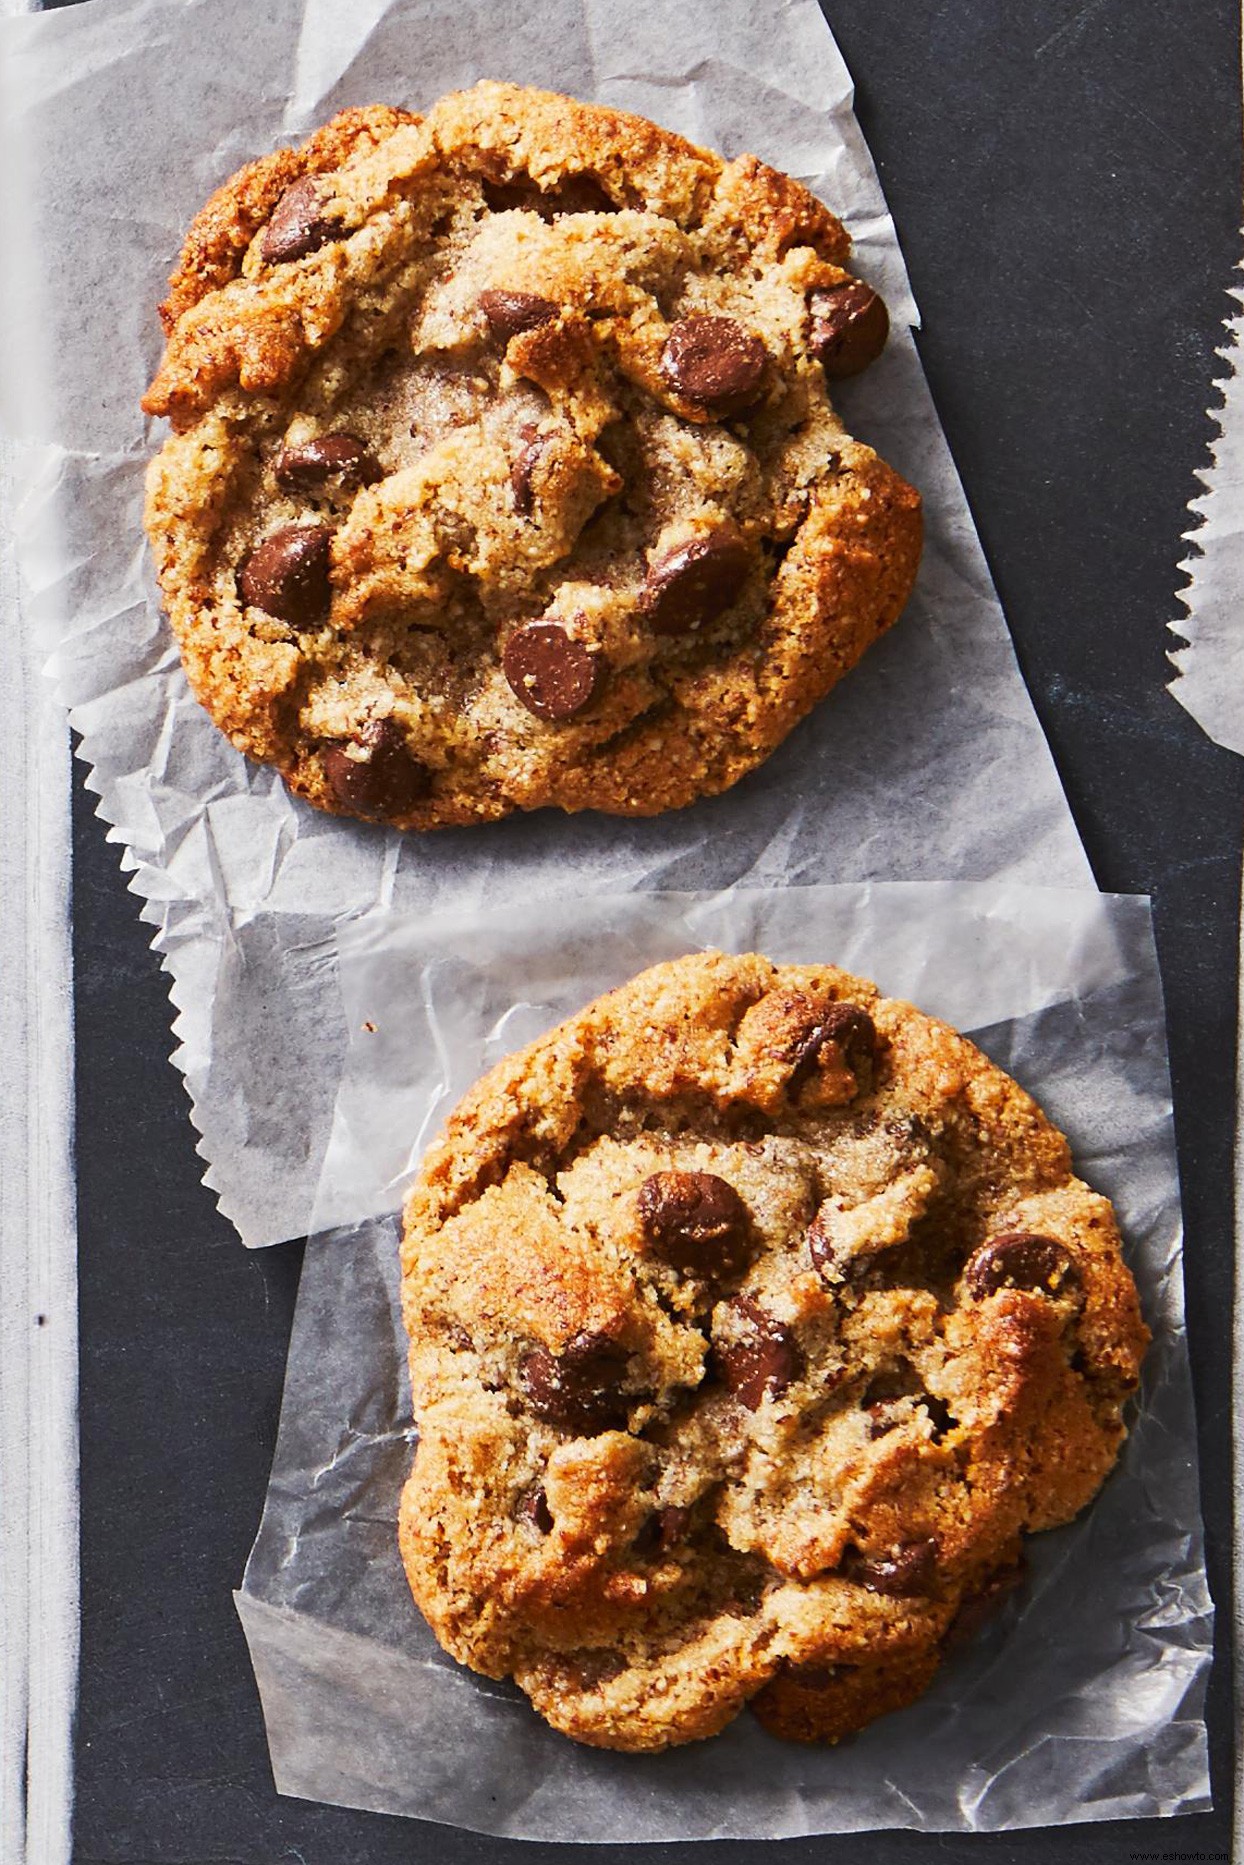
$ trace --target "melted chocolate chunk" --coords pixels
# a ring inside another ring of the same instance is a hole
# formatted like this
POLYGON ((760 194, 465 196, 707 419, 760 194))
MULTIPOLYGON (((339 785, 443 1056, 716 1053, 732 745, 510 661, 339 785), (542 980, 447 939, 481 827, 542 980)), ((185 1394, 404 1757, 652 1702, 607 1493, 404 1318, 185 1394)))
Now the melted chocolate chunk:
POLYGON ((974 1251, 964 1267, 963 1279, 972 1298, 980 1300, 1004 1288, 1023 1290, 1056 1298, 1079 1287, 1080 1273, 1070 1253, 1062 1243, 1050 1237, 1026 1232, 998 1234, 974 1251))
POLYGON ((859 1006, 846 1002, 830 1004, 800 1038, 795 1049, 789 1092, 795 1094, 812 1075, 823 1051, 830 1044, 835 1045, 860 1086, 865 1086, 875 1058, 876 1032, 872 1018, 859 1006))
POLYGON ((331 605, 330 566, 331 528, 318 525, 286 525, 272 532, 247 554, 238 569, 238 590, 244 602, 298 629, 314 629, 326 619, 331 605))
POLYGON ((724 526, 677 548, 651 566, 639 602, 640 610, 656 635, 683 635, 713 621, 736 602, 752 564, 751 551, 740 533, 732 526, 724 526))
POLYGON ((803 1360, 792 1330, 746 1296, 737 1296, 727 1305, 734 1319, 733 1339, 715 1345, 713 1355, 716 1371, 740 1402, 750 1410, 757 1410, 766 1395, 778 1399, 803 1370, 803 1360))
POLYGON ((515 336, 538 327, 555 319, 559 312, 556 304, 538 295, 522 291, 494 289, 480 292, 478 303, 492 333, 506 343, 515 336))
POLYGON ((533 1412, 547 1423, 580 1435, 596 1435, 604 1431, 625 1426, 630 1405, 638 1401, 619 1390, 628 1359, 627 1351, 603 1333, 581 1332, 571 1338, 559 1355, 540 1345, 523 1357, 519 1370, 520 1383, 533 1412))
POLYGON ((383 476, 383 470, 364 442, 354 435, 344 431, 321 435, 302 443, 286 446, 275 462, 275 475, 279 483, 287 489, 316 489, 332 478, 345 486, 356 486, 369 483, 383 476))
POLYGON ((852 280, 837 286, 815 290, 809 296, 810 326, 810 347, 831 379, 840 379, 855 375, 871 364, 884 348, 889 328, 888 314, 883 299, 862 281, 852 280))
POLYGON ((322 755, 323 770, 335 797, 351 811, 364 816, 404 815, 428 794, 432 779, 430 771, 410 753, 402 730, 390 719, 368 721, 348 744, 330 746, 322 755))
POLYGON ((679 394, 720 418, 739 414, 754 405, 763 393, 767 354, 762 343, 730 317, 694 316, 679 320, 671 330, 662 353, 661 372, 679 394))
POLYGON ((933 1537, 900 1544, 881 1555, 866 1555, 856 1548, 849 1548, 841 1566, 842 1575, 873 1592, 896 1597, 928 1596, 936 1574, 938 1545, 933 1537))
POLYGON ((671 1170, 654 1174, 644 1181, 638 1195, 639 1212, 646 1240, 653 1253, 680 1272, 694 1275, 727 1277, 739 1274, 750 1257, 751 1227, 746 1206, 730 1183, 711 1173, 671 1170))
POLYGON ((333 239, 343 237, 345 230, 323 217, 320 208, 319 190, 314 176, 304 176, 284 192, 268 222, 261 240, 261 256, 267 262, 273 264, 287 262, 307 255, 333 239))
POLYGON ((552 722, 564 721, 585 709, 596 696, 603 671, 603 657, 556 623, 538 622, 519 628, 508 640, 502 653, 502 666, 506 679, 518 699, 536 716, 552 722))

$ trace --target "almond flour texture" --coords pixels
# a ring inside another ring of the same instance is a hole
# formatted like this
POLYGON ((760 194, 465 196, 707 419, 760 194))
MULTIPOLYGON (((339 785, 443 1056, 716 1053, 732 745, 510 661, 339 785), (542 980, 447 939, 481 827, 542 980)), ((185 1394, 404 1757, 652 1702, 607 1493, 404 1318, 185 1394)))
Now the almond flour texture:
POLYGON ((441 100, 424 120, 384 106, 342 113, 301 147, 255 161, 223 186, 194 222, 162 311, 168 347, 143 406, 174 429, 149 473, 146 521, 165 603, 194 693, 233 742, 321 808, 416 829, 467 823, 548 805, 646 816, 724 789, 764 759, 901 612, 921 550, 918 495, 841 425, 829 400, 832 380, 865 368, 887 340, 885 305, 843 267, 850 244, 838 220, 799 184, 747 156, 728 163, 641 119, 542 92, 488 83, 441 100))
POLYGON ((445 1649, 480 1673, 513 1677, 552 1726, 589 1745, 648 1751, 714 1734, 747 1705, 774 1734, 831 1742, 919 1695, 956 1641, 969 1637, 1023 1578, 1023 1534, 1069 1521, 1091 1500, 1115 1461, 1147 1337, 1110 1204, 1073 1176, 1067 1143, 1020 1087, 954 1031, 842 971, 707 954, 656 966, 500 1064, 469 1093, 426 1158, 406 1211, 402 1285, 419 1445, 401 1509, 401 1548, 415 1598, 445 1649))

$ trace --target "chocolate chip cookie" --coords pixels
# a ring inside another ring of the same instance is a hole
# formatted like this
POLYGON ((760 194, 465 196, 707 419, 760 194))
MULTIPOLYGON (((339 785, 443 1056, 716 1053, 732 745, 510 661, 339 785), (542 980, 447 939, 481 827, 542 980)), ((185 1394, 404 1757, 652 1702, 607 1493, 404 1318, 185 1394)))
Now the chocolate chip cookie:
POLYGON ((1069 1520, 1091 1499, 1115 1461, 1147 1337, 1109 1203, 1073 1176, 1066 1142, 1022 1089, 954 1031, 842 971, 707 953, 650 969, 491 1071, 462 1102, 426 1159, 406 1210, 402 1283, 419 1445, 401 1508, 401 1549, 415 1598, 445 1649, 482 1674, 513 1677, 552 1726, 589 1745, 647 1751, 713 1734, 747 1704, 769 1731, 801 1741, 833 1741, 921 1693, 944 1658, 1023 1582, 1022 1535, 1069 1520))
POLYGON ((488 82, 440 101, 424 119, 384 107, 344 112, 304 144, 248 165, 215 195, 192 226, 162 312, 168 347, 143 405, 173 428, 149 475, 146 521, 165 603, 194 693, 233 742, 320 808, 422 830, 546 806, 646 816, 724 789, 761 761, 897 617, 913 581, 921 540, 917 494, 841 426, 829 398, 834 380, 865 368, 887 340, 885 304, 844 268, 850 244, 840 222, 804 188, 747 155, 729 163, 643 120, 547 93, 488 82))

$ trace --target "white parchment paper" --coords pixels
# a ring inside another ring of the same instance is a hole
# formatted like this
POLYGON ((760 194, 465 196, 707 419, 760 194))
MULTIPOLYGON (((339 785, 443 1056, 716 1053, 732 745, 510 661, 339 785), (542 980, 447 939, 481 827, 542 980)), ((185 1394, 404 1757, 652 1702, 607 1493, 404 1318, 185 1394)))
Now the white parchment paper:
POLYGON ((834 960, 974 1031, 982 1048, 1032 1090, 1072 1140, 1080 1173, 1115 1200, 1154 1339, 1128 1446, 1101 1496, 1073 1526, 1031 1539, 1032 1581, 980 1643, 949 1664, 923 1701, 829 1752, 774 1741, 745 1715, 714 1741, 650 1758, 587 1751, 546 1729, 514 1688, 480 1680, 445 1657, 412 1606, 396 1550, 396 1511, 412 1443, 392 1216, 313 1238, 305 1258, 276 1460, 264 1518, 238 1601, 260 1687, 279 1790, 519 1837, 582 1841, 768 1837, 888 1826, 974 1830, 1194 1811, 1209 1805, 1202 1700, 1211 1657, 1182 1305, 1178 1201, 1160 989, 1146 902, 1006 883, 981 886, 841 886, 585 899, 552 915, 507 910, 357 923, 343 933, 339 965, 350 1022, 350 1053, 325 1173, 324 1210, 348 1180, 367 1208, 384 1209, 403 1185, 414 1135, 425 1142, 450 1102, 491 1063, 647 963, 703 946, 762 951, 782 962, 834 960))
POLYGON ((54 677, 82 738, 91 780, 170 975, 178 1041, 211 1186, 248 1244, 269 1243, 307 1230, 347 1037, 336 969, 336 932, 351 916, 386 907, 417 915, 611 891, 837 881, 1013 878, 1079 886, 1091 878, 1022 680, 908 328, 915 315, 893 226, 851 108, 850 76, 812 0, 542 0, 537 7, 504 0, 269 0, 92 0, 92 6, 2 24, 5 101, 25 163, 11 190, 31 235, 11 248, 21 285, 0 368, 19 431, 53 449, 26 502, 18 543, 54 677), (316 815, 231 748, 190 698, 146 573, 140 526, 143 467, 160 434, 145 427, 137 403, 159 355, 155 306, 187 223, 210 189, 248 157, 301 134, 342 106, 384 99, 416 108, 484 74, 558 88, 645 113, 731 155, 747 148, 808 181, 850 224, 860 267, 889 297, 896 334, 883 360, 840 395, 847 421, 924 492, 928 543, 917 593, 903 621, 761 770, 728 795, 649 823, 542 814, 474 830, 407 839, 316 815))
MULTIPOLYGON (((1240 368, 1244 339, 1244 308, 1226 320, 1223 345, 1218 352, 1225 367, 1216 385, 1222 396, 1221 408, 1213 411, 1220 432, 1211 446, 1211 461, 1200 476, 1205 490, 1189 503, 1195 522, 1185 537, 1193 552, 1180 566, 1190 582, 1178 595, 1188 614, 1170 625, 1188 643, 1169 655, 1178 671, 1169 688, 1214 741, 1244 755, 1244 378, 1240 368)), ((1236 283, 1230 295, 1237 305, 1244 306, 1244 283, 1236 283)))
MULTIPOLYGON (((1226 320, 1223 344, 1218 352, 1225 366, 1216 383, 1222 405, 1212 412, 1219 429, 1207 468, 1199 475, 1204 489, 1188 506, 1195 522, 1185 537, 1192 554, 1179 566, 1190 581, 1178 594, 1187 615, 1170 625, 1188 644, 1168 656, 1179 670, 1169 690, 1217 743, 1244 755, 1244 370, 1244 262, 1230 296, 1240 308, 1226 320)), ((1244 1390, 1244 908, 1241 904, 1238 978, 1235 1160, 1235 1272, 1233 1359, 1236 1392, 1244 1390)), ((1237 1758, 1244 1753, 1244 1500, 1244 1429, 1236 1428, 1233 1457, 1236 1503, 1233 1542, 1234 1612, 1234 1720, 1237 1758)), ((1244 1794, 1237 1779, 1233 1837, 1236 1857, 1244 1857, 1244 1794)))
POLYGON ((1144 907, 1026 891, 1025 882, 1085 888, 1091 879, 1013 653, 909 333, 915 315, 894 231, 851 109, 850 80, 813 0, 362 0, 92 0, 92 6, 0 25, 0 97, 14 146, 6 182, 13 289, 0 366, 6 420, 28 445, 46 449, 18 525, 21 565, 52 671, 171 981, 180 1051, 212 1187, 251 1245, 335 1224, 309 1247, 270 1501, 241 1600, 282 1790, 505 1832, 587 1839, 794 1833, 878 1825, 982 1827, 1196 1809, 1207 1802, 1201 1699, 1208 1656, 1160 1011, 1144 907), (988 1015, 984 1045, 1036 1089, 1081 1146, 1085 1173, 1120 1200, 1156 1333, 1143 1415, 1121 1471, 1086 1521, 1039 1544, 1036 1581, 1013 1639, 993 1633, 925 1703, 831 1756, 784 1749, 743 1724, 713 1746, 645 1762, 590 1755, 550 1735, 515 1697, 450 1666, 414 1617, 393 1552, 395 1489, 409 1457, 402 1347, 395 1325, 392 1226, 383 1213, 439 1107, 494 1056, 652 958, 710 940, 845 961, 968 1026, 988 1015), (142 469, 156 443, 136 406, 159 354, 154 306, 190 215, 237 164, 354 103, 388 100, 414 107, 485 74, 564 89, 646 113, 731 155, 747 147, 812 184, 852 227, 860 268, 890 299, 896 335, 883 361, 841 395, 847 421, 924 491, 929 546, 907 617, 764 769, 729 795, 651 824, 545 815, 474 831, 406 839, 315 815, 230 749, 189 697, 148 579, 140 528, 142 469), (388 1061, 388 1126, 373 1121, 368 1083, 383 1044, 402 1046, 391 1013, 417 977, 407 1014, 423 1040, 415 1085, 388 1061), (830 894, 811 883, 938 882, 997 882, 993 894, 859 886, 830 894))

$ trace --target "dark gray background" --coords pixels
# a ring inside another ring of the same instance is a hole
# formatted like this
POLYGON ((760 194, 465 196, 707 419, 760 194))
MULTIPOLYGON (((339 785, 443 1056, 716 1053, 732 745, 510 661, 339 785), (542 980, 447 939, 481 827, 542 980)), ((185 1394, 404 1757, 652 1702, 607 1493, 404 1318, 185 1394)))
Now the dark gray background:
MULTIPOLYGON (((921 352, 1018 645, 1019 655, 1101 887, 1153 894, 1167 1000, 1186 1219, 1189 1323, 1199 1413, 1210 1574, 1224 1636, 1209 1703, 1217 1808, 1213 1815, 972 1838, 908 1835, 644 1848, 650 1861, 910 1862, 934 1859, 1122 1861, 1141 1851, 1228 1856, 1231 1779, 1229 1656, 1231 1184, 1235 964, 1244 763, 1212 745, 1167 694, 1165 650, 1187 501, 1213 429, 1205 416, 1240 224, 1239 8, 1224 0, 822 0, 858 86, 858 106, 901 236, 924 319, 921 352)), ((181 1080, 171 1068, 167 989, 79 776, 75 788, 77 1140, 81 1240, 83 1664, 78 1733, 77 1865, 387 1864, 391 1861, 533 1861, 555 1850, 277 1798, 272 1788, 255 1690, 231 1598, 261 1512, 301 1255, 296 1245, 248 1255, 203 1188, 181 1080)), ((602 1865, 625 1852, 605 1844, 565 1854, 602 1865)))

